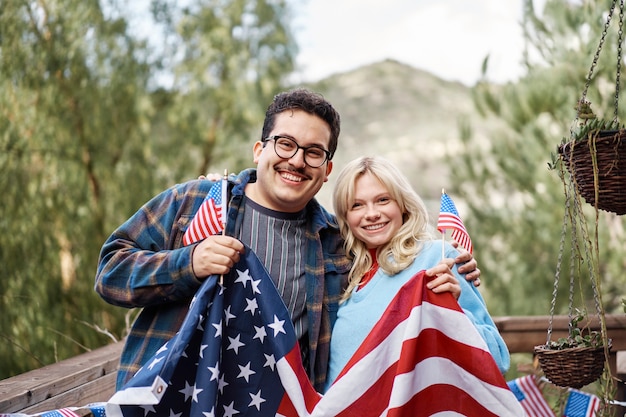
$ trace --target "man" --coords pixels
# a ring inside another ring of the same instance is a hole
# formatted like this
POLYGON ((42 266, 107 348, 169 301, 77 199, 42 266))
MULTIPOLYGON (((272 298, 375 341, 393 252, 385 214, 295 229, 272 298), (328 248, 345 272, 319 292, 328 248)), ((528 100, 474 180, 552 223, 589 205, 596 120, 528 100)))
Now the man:
MULTIPOLYGON (((117 383, 118 390, 178 330, 188 310, 189 302, 204 279, 213 274, 226 274, 238 260, 245 244, 250 247, 264 264, 290 312, 302 352, 304 365, 315 388, 321 392, 326 379, 331 329, 335 321, 338 304, 351 265, 344 252, 335 217, 326 211, 314 198, 332 171, 332 161, 340 131, 340 115, 321 95, 302 89, 297 89, 277 95, 267 109, 261 137, 253 146, 253 159, 258 168, 245 170, 229 180, 229 198, 226 235, 215 235, 185 247, 182 242, 185 231, 212 186, 212 181, 196 180, 174 186, 153 198, 111 235, 102 248, 96 278, 95 290, 109 303, 129 308, 143 308, 133 325, 122 354, 117 383)), ((466 252, 456 261, 463 264, 461 272, 470 272, 467 279, 477 279, 480 273, 472 256, 466 252)))

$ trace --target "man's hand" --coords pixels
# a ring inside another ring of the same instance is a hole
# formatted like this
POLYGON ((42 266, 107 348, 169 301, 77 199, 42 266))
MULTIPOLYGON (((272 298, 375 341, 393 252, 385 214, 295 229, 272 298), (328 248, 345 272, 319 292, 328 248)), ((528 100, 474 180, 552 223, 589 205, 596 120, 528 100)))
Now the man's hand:
POLYGON ((463 248, 459 246, 458 242, 453 240, 449 242, 461 253, 454 259, 456 264, 459 264, 458 271, 459 273, 466 274, 465 277, 467 281, 471 281, 476 288, 481 285, 480 278, 481 272, 477 265, 477 261, 474 259, 472 254, 467 251, 463 248))
POLYGON ((192 266, 194 273, 198 279, 204 279, 211 275, 218 274, 227 274, 235 263, 239 261, 240 255, 244 250, 244 246, 240 241, 229 236, 219 235, 214 235, 208 237, 199 243, 194 249, 192 256, 192 266))

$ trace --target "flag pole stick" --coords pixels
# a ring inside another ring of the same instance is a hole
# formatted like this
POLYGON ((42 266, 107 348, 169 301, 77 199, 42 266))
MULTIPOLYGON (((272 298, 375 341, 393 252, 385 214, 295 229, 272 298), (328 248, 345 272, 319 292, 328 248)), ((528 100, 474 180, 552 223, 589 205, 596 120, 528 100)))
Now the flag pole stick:
MULTIPOLYGON (((441 229, 442 241, 442 261, 445 257, 445 229, 441 229)), ((442 196, 445 194, 445 190, 443 187, 441 192, 442 196)))
MULTIPOLYGON (((221 215, 222 231, 222 235, 225 236, 226 234, 226 223, 227 213, 226 213, 228 205, 227 196, 227 182, 228 172, 225 168, 224 173, 222 180, 221 189, 221 196, 222 206, 221 215)), ((223 284, 223 274, 220 275, 219 285, 222 286, 223 284)))

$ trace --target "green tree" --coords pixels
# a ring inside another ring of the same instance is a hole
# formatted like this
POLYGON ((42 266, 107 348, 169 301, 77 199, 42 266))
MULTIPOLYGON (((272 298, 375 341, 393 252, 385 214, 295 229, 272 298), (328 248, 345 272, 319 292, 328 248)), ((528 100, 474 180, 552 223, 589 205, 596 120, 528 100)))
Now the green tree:
POLYGON ((16 1, 0 3, 0 190, 4 198, 0 208, 0 273, 4 278, 0 291, 0 378, 72 356, 123 336, 130 318, 125 310, 108 305, 93 292, 94 278, 100 247, 111 231, 156 193, 175 182, 190 180, 207 171, 215 155, 221 156, 216 168, 236 170, 243 161, 241 146, 255 126, 258 130, 265 106, 293 68, 292 60, 295 49, 288 27, 286 3, 264 1, 190 2, 182 9, 173 2, 154 0, 152 6, 156 26, 164 28, 163 46, 139 39, 126 17, 127 12, 116 0, 16 1), (173 80, 170 84, 159 82, 163 78, 173 80))
POLYGON ((73 355, 106 342, 108 337, 89 327, 96 323, 106 322, 106 309, 93 307, 100 302, 93 291, 93 275, 99 250, 108 230, 107 218, 118 216, 138 204, 133 198, 122 198, 119 187, 132 172, 132 164, 143 164, 149 155, 142 143, 149 119, 146 91, 148 68, 135 53, 141 46, 128 36, 126 23, 122 18, 105 15, 97 1, 70 0, 31 2, 21 1, 3 2, 0 13, 0 192, 3 196, 0 218, 0 274, 4 277, 0 297, 0 336, 6 340, 0 346, 2 377, 73 355))
MULTIPOLYGON (((549 314, 559 249, 565 204, 563 187, 556 172, 548 170, 547 165, 561 140, 568 136, 576 115, 575 107, 582 94, 589 69, 599 42, 610 6, 609 1, 588 1, 548 0, 541 14, 534 10, 532 0, 525 0, 523 25, 527 47, 524 62, 528 73, 518 82, 499 86, 480 81, 473 90, 476 105, 483 114, 500 118, 506 126, 488 141, 481 141, 472 135, 472 123, 481 123, 477 120, 466 121, 462 127, 467 152, 452 164, 457 193, 464 196, 470 211, 467 221, 487 284, 491 313, 498 315, 534 315, 549 314)), ((602 291, 605 306, 609 312, 619 310, 624 280, 624 221, 617 216, 602 211, 599 225, 602 291)), ((612 116, 615 90, 618 12, 607 35, 588 94, 598 114, 612 116)), ((560 280, 559 296, 556 313, 567 313, 568 302, 570 238, 567 234, 560 280)), ((577 304, 588 304, 590 313, 594 313, 591 283, 583 279, 582 290, 576 286, 577 304)))
POLYGON ((168 142, 184 141, 185 145, 161 161, 174 169, 169 172, 177 179, 226 169, 233 172, 250 165, 252 140, 257 140, 265 109, 272 97, 288 81, 286 77, 292 73, 297 48, 289 26, 290 12, 285 1, 234 0, 226 2, 217 0, 199 0, 182 8, 173 0, 154 0, 153 5, 154 16, 162 30, 168 65, 172 68, 170 89, 173 93, 163 109, 161 127, 161 141, 168 142))

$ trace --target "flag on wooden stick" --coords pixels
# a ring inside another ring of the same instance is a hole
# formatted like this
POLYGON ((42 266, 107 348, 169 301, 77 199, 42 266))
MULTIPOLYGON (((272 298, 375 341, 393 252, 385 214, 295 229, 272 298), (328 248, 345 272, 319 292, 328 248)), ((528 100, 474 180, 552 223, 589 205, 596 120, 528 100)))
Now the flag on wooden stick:
POLYGON ((471 239, 459 215, 454 203, 450 197, 442 190, 440 212, 437 224, 437 229, 444 235, 446 229, 452 229, 451 238, 455 240, 469 252, 473 254, 473 248, 471 239))
POLYGON ((527 375, 508 382, 509 387, 516 397, 529 417, 554 417, 554 413, 545 399, 535 380, 535 375, 527 375))
POLYGON ((595 417, 601 402, 600 398, 592 394, 577 390, 571 389, 570 390, 564 413, 564 417, 595 417))
POLYGON ((227 185, 226 174, 223 179, 213 185, 199 209, 190 224, 183 237, 183 244, 186 246, 204 239, 209 236, 218 234, 224 230, 226 211, 223 206, 227 204, 227 199, 226 195, 227 185))

